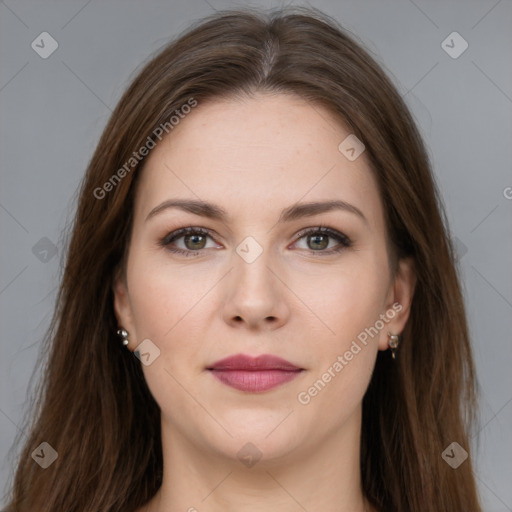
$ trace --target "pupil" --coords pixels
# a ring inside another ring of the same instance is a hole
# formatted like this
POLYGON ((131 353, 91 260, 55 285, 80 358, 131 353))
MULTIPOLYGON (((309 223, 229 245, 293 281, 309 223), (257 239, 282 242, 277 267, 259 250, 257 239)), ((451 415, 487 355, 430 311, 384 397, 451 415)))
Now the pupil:
POLYGON ((328 243, 327 244, 325 243, 326 239, 326 236, 324 235, 316 235, 314 236, 313 237, 313 243, 315 244, 319 243, 317 241, 318 238, 322 238, 324 239, 324 243, 321 243, 320 241, 320 247, 316 247, 319 248, 323 248, 327 247, 328 243))
MULTIPOLYGON (((197 243, 201 243, 194 240, 194 239, 201 238, 205 239, 204 238, 202 235, 189 235, 186 237, 186 241, 190 241, 192 238, 193 240, 192 243, 194 245, 197 243)), ((203 248, 204 246, 204 240, 203 241, 203 245, 202 245, 199 247, 194 247, 194 249, 203 248)))

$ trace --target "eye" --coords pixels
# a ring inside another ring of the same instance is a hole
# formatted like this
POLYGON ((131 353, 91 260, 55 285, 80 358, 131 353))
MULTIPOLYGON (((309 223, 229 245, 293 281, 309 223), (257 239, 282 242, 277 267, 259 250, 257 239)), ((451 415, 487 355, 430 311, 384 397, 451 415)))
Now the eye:
POLYGON ((177 230, 169 234, 160 241, 159 244, 171 252, 181 254, 187 256, 197 256, 202 249, 206 248, 206 238, 211 237, 209 231, 203 228, 195 227, 185 227, 177 230), (174 243, 182 238, 185 246, 185 249, 172 247, 173 242, 174 243))
POLYGON ((329 227, 321 226, 314 228, 309 228, 299 233, 299 240, 306 238, 306 250, 315 253, 321 253, 321 255, 336 253, 352 245, 351 241, 347 236, 340 232, 329 227), (338 241, 338 245, 325 250, 329 245, 329 238, 334 239, 338 241))
MULTIPOLYGON (((198 227, 185 227, 168 234, 163 239, 159 241, 159 245, 165 248, 171 252, 186 256, 199 256, 201 251, 206 248, 207 238, 211 238, 211 232, 206 229, 198 227), (176 242, 183 238, 184 248, 176 247, 176 242)), ((323 226, 305 229, 298 234, 299 241, 306 237, 308 246, 305 249, 311 253, 319 253, 319 255, 327 255, 339 252, 353 244, 347 236, 332 228, 323 226), (326 250, 329 246, 329 238, 339 241, 337 245, 326 250)))

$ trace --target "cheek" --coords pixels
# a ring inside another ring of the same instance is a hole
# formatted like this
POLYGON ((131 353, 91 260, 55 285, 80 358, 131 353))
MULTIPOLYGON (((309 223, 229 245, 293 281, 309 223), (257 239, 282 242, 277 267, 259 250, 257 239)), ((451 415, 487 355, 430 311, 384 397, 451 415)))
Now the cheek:
POLYGON ((374 324, 383 310, 387 293, 387 277, 380 262, 374 261, 370 258, 365 259, 354 255, 343 264, 327 271, 322 270, 304 280, 305 273, 297 274, 296 280, 291 282, 291 287, 298 298, 304 303, 311 314, 307 314, 308 321, 322 341, 332 339, 339 349, 366 328, 374 324))
POLYGON ((376 354, 375 346, 362 347, 360 352, 354 355, 350 361, 346 360, 345 352, 341 352, 343 362, 334 357, 330 365, 313 380, 300 396, 302 403, 309 400, 306 408, 311 407, 307 414, 317 417, 321 416, 324 422, 324 426, 327 430, 336 429, 350 418, 361 403, 370 381, 374 365, 376 354))
POLYGON ((132 301, 132 309, 139 343, 144 339, 148 338, 158 347, 159 355, 149 366, 142 366, 146 381, 153 396, 166 416, 177 406, 182 416, 193 417, 201 413, 184 389, 192 391, 193 387, 189 381, 201 371, 203 363, 200 344, 205 338, 197 334, 200 327, 200 319, 209 298, 206 293, 213 283, 208 280, 196 279, 192 282, 186 273, 181 272, 150 263, 134 258, 131 277, 129 282, 132 301))
POLYGON ((326 303, 322 309, 319 302, 318 314, 329 329, 323 325, 322 336, 309 338, 315 345, 316 350, 311 352, 312 362, 310 376, 301 388, 297 397, 300 407, 306 406, 305 414, 312 416, 321 415, 325 422, 324 427, 329 430, 336 428, 348 419, 360 403, 365 393, 371 378, 378 350, 379 329, 375 330, 375 326, 383 312, 383 289, 378 278, 370 278, 370 273, 359 275, 355 273, 329 285, 326 303))
POLYGON ((134 254, 129 284, 132 301, 132 308, 138 341, 148 338, 160 349, 159 363, 146 368, 148 383, 153 382, 159 386, 157 379, 170 380, 166 370, 174 375, 181 381, 202 371, 207 358, 207 348, 208 338, 204 333, 211 323, 212 312, 215 308, 215 285, 220 279, 212 272, 207 274, 195 269, 180 269, 150 258, 146 260, 134 254), (161 367, 161 372, 157 373, 157 367, 161 367))
POLYGON ((304 301, 311 309, 317 318, 311 317, 311 329, 316 331, 309 339, 315 350, 311 352, 312 359, 311 374, 303 389, 303 402, 310 400, 314 407, 331 408, 331 404, 344 405, 333 409, 332 421, 338 422, 361 400, 369 383, 377 355, 381 323, 379 319, 384 310, 387 287, 387 275, 382 270, 382 263, 370 258, 355 259, 331 275, 317 276, 314 287, 302 288, 304 301))
POLYGON ((144 255, 144 251, 134 252, 129 271, 129 283, 132 308, 137 331, 140 336, 147 336, 151 334, 160 339, 170 337, 174 329, 181 323, 187 321, 188 311, 192 312, 192 308, 197 305, 208 289, 209 279, 205 281, 201 276, 183 270, 178 267, 166 264, 165 258, 157 257, 153 254, 144 255))

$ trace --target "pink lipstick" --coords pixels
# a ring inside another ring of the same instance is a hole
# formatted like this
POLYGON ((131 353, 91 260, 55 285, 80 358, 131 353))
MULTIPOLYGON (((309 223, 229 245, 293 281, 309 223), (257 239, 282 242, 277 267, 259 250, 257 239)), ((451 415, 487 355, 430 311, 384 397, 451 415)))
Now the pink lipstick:
POLYGON ((303 370, 289 362, 276 356, 266 354, 255 357, 242 354, 238 354, 218 361, 207 368, 215 377, 225 384, 239 390, 249 392, 260 392, 269 390, 285 383, 297 377, 303 370))

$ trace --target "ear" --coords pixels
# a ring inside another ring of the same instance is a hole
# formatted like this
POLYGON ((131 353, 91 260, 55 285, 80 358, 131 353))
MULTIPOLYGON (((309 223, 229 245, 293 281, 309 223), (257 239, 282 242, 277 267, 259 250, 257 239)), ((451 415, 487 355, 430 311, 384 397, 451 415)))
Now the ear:
POLYGON ((379 350, 386 350, 389 348, 388 341, 388 333, 400 335, 403 331, 410 314, 411 306, 416 283, 416 275, 414 261, 411 257, 399 259, 397 270, 390 287, 388 294, 386 308, 386 317, 390 319, 381 331, 379 337, 379 350))
POLYGON ((116 317, 119 328, 125 329, 128 333, 128 339, 130 342, 127 346, 128 349, 132 348, 136 345, 135 340, 137 339, 128 288, 125 274, 120 267, 117 267, 112 287, 114 312, 116 317))

